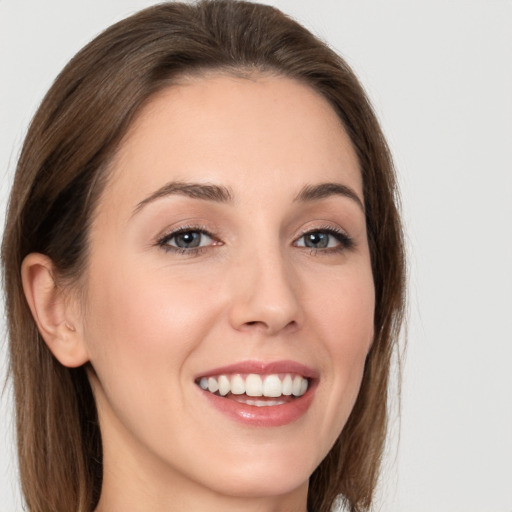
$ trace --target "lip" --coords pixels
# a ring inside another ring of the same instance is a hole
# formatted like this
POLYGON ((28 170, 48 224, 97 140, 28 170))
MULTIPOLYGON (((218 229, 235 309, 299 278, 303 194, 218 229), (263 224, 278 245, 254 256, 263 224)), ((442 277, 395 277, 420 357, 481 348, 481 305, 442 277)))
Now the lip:
POLYGON ((305 394, 281 405, 258 407, 235 401, 206 391, 197 386, 197 390, 202 395, 209 405, 214 407, 218 411, 232 420, 248 426, 259 427, 276 427, 290 424, 298 420, 305 415, 312 403, 314 398, 319 376, 317 371, 305 365, 292 361, 261 362, 257 361, 246 361, 212 369, 200 374, 196 378, 227 374, 248 374, 252 373, 261 375, 266 374, 295 373, 310 379, 309 387, 305 394))
POLYGON ((290 360, 283 360, 281 361, 266 362, 256 361, 244 361, 237 363, 208 370, 197 375, 195 379, 225 374, 258 374, 260 375, 269 374, 292 373, 301 375, 309 379, 318 379, 320 373, 309 366, 290 360))

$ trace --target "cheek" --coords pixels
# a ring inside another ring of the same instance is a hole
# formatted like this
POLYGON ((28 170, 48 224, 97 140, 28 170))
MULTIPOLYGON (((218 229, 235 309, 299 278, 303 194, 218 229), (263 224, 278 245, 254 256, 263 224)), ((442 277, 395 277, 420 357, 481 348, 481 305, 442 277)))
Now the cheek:
POLYGON ((312 291, 311 297, 307 302, 311 310, 311 316, 315 318, 330 352, 342 358, 346 356, 348 360, 362 356, 366 357, 373 340, 375 299, 374 283, 369 263, 349 268, 337 275, 333 273, 323 281, 324 285, 316 290, 312 281, 307 287, 312 291))
POLYGON ((331 430, 331 441, 333 442, 343 427, 352 409, 359 391, 367 354, 373 341, 375 297, 373 279, 369 265, 348 272, 336 279, 330 279, 326 293, 318 296, 316 301, 310 301, 315 313, 310 315, 316 319, 315 326, 316 333, 323 342, 318 349, 325 351, 321 359, 324 363, 325 386, 330 390, 327 407, 331 414, 332 422, 329 426, 331 430))
POLYGON ((105 268, 95 273, 95 280, 90 281, 85 335, 90 351, 91 363, 106 380, 111 380, 109 373, 112 367, 128 370, 133 374, 141 373, 152 366, 156 368, 164 367, 167 378, 178 378, 177 370, 187 355, 193 350, 210 328, 209 318, 214 318, 216 305, 213 292, 208 285, 196 279, 191 280, 176 278, 175 273, 166 270, 150 273, 139 270, 141 265, 132 264, 127 268, 105 268))
MULTIPOLYGON (((187 362, 207 335, 216 316, 216 302, 208 284, 204 280, 176 278, 176 273, 165 270, 149 272, 140 270, 141 265, 132 264, 113 268, 105 267, 95 272, 95 280, 90 280, 85 337, 89 348, 91 364, 96 375, 91 379, 104 429, 114 428, 117 435, 122 435, 127 429, 143 439, 163 438, 167 436, 164 426, 169 429, 169 417, 185 417, 190 406, 186 401, 186 396, 177 391, 190 384, 190 370, 187 362)), ((172 444, 180 435, 174 435, 168 442, 172 444)))

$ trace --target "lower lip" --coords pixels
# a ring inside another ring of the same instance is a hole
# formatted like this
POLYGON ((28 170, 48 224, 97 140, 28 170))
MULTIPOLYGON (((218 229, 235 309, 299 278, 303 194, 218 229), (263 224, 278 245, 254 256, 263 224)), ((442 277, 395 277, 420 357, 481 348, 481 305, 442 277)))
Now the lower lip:
POLYGON ((316 386, 312 384, 304 395, 284 404, 279 405, 259 407, 245 404, 210 393, 199 388, 199 390, 212 405, 223 414, 240 423, 251 426, 260 427, 274 427, 286 425, 292 423, 302 417, 308 410, 313 400, 316 386))

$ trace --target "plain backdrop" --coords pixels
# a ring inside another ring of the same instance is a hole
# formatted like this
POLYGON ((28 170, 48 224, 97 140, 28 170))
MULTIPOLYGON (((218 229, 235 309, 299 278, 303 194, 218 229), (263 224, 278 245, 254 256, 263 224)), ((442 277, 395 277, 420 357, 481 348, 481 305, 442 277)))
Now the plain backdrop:
MULTIPOLYGON (((383 512, 512 512, 512 2, 508 0, 386 0, 277 0, 269 1, 302 22, 342 54, 358 74, 371 97, 394 154, 401 184, 409 257, 409 295, 408 350, 405 358, 401 423, 395 418, 390 425, 391 443, 387 454, 376 510, 383 512)), ((0 0, 0 183, 1 223, 18 152, 31 116, 61 67, 87 42, 108 25, 152 3, 146 0, 0 0)), ((14 451, 12 406, 9 383, 0 402, 0 512, 22 511, 14 451)), ((6 371, 5 335, 1 336, 0 379, 4 380, 6 371)))

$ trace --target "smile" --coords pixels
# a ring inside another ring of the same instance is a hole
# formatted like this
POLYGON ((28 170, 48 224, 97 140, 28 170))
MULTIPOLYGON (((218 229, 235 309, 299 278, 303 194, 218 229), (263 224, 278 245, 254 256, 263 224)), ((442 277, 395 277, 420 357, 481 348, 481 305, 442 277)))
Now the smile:
POLYGON ((306 414, 313 401, 320 378, 318 371, 307 366, 293 361, 262 362, 258 361, 246 361, 210 370, 195 377, 195 384, 210 406, 232 420, 251 427, 277 427, 294 423, 306 414))
POLYGON ((263 375, 251 373, 247 374, 220 375, 200 378, 198 384, 204 390, 225 397, 231 398, 235 400, 249 405, 262 406, 280 405, 288 402, 290 397, 300 397, 304 395, 308 388, 309 382, 307 378, 300 375, 289 373, 273 374, 263 375), (248 397, 281 398, 281 400, 252 400, 248 397))

